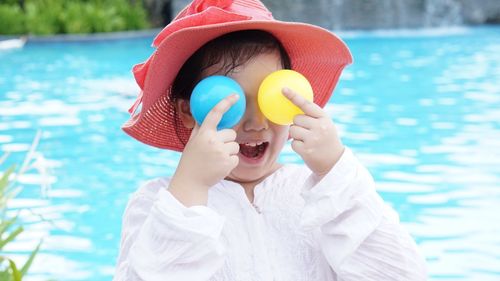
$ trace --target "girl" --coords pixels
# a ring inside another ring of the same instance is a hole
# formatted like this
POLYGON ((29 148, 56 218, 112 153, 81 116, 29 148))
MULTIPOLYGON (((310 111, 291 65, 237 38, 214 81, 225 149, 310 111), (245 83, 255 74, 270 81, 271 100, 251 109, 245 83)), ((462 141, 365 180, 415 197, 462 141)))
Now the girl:
POLYGON ((342 41, 328 31, 312 25, 276 21, 258 0, 220 1, 193 1, 156 38, 154 44, 158 48, 147 62, 134 68, 135 77, 143 92, 131 110, 132 114, 141 103, 142 110, 124 125, 124 130, 136 139, 154 146, 183 152, 173 178, 159 178, 148 182, 132 196, 124 214, 121 247, 114 280, 222 280, 226 281, 275 280, 426 280, 425 265, 411 237, 400 227, 397 216, 376 193, 371 175, 341 142, 332 121, 322 108, 329 98, 344 66, 351 62, 349 51, 342 41), (282 93, 305 113, 296 117, 291 126, 277 125, 266 119, 257 106, 257 89, 267 75, 279 69, 293 69, 302 73, 310 80, 315 92, 314 104, 285 87, 282 93), (223 100, 212 109, 201 125, 195 122, 189 111, 190 94, 197 82, 210 75, 226 75, 237 81, 243 88, 247 100, 245 115, 234 128, 217 131, 217 123, 239 96, 233 95, 223 100), (277 162, 278 156, 288 138, 292 138, 292 147, 307 165, 282 165, 277 162))

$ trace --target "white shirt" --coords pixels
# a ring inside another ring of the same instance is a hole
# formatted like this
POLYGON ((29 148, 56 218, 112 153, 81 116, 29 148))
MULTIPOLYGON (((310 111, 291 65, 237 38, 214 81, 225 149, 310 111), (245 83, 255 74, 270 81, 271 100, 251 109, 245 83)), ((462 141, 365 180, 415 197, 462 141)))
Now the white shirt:
POLYGON ((249 201, 242 187, 234 182, 223 180, 210 189, 207 206, 195 206, 188 208, 175 199, 168 191, 169 180, 164 178, 149 181, 133 194, 124 213, 121 246, 114 280, 181 281, 261 281, 400 280, 426 280, 425 262, 419 254, 412 238, 401 228, 397 214, 385 204, 375 190, 373 179, 367 170, 359 163, 350 150, 346 149, 340 160, 325 177, 319 181, 307 167, 298 165, 285 165, 255 187, 253 205, 249 201))

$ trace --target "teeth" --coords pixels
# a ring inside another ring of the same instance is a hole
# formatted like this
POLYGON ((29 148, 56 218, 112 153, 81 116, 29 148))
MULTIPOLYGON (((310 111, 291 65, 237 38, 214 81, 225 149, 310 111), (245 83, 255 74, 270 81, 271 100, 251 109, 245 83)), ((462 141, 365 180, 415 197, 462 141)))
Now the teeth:
POLYGON ((250 142, 244 144, 248 146, 254 147, 258 145, 260 145, 264 142, 258 142, 254 143, 256 142, 248 143, 250 142))

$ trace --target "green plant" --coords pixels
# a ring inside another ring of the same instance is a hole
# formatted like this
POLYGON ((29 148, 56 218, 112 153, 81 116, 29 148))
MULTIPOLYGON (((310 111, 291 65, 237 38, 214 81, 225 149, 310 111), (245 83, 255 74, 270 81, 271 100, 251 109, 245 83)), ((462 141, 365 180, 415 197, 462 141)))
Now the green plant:
MULTIPOLYGON (((13 241, 14 241, 17 236, 24 231, 23 226, 17 224, 18 216, 7 217, 8 202, 20 192, 20 188, 16 186, 16 179, 27 170, 40 136, 40 133, 38 133, 27 155, 23 164, 17 173, 15 173, 16 169, 15 165, 11 166, 4 171, 3 172, 0 178, 0 280, 5 281, 21 281, 26 274, 40 248, 41 241, 33 251, 32 251, 27 260, 21 268, 18 267, 14 261, 3 252, 4 247, 13 241)), ((8 154, 6 154, 0 158, 0 166, 7 159, 8 154)))
POLYGON ((19 6, 11 4, 0 4, 0 17, 1 21, 0 28, 0 34, 5 34, 9 35, 14 34, 22 34, 26 32, 25 19, 23 12, 19 6))
POLYGON ((19 0, 0 0, 0 4, 13 4, 11 5, 16 4, 16 6, 19 2, 19 0))
POLYGON ((25 6, 26 11, 25 15, 26 19, 26 27, 28 32, 33 34, 40 35, 47 35, 59 33, 63 32, 63 25, 62 16, 64 12, 63 0, 32 0, 26 2, 25 6))
POLYGON ((89 4, 78 2, 69 2, 66 6, 65 14, 63 16, 63 29, 64 33, 92 33, 92 25, 89 21, 88 16, 86 16, 88 7, 85 7, 89 4))
POLYGON ((117 0, 24 0, 24 12, 20 7, 18 1, 8 0, 10 1, 0 0, 0 18, 2 22, 0 25, 0 34, 17 34, 28 33, 38 35, 48 35, 62 33, 86 33, 107 32, 127 30, 141 29, 149 27, 148 17, 141 1, 117 0))
POLYGON ((125 30, 126 24, 122 18, 117 14, 117 8, 111 5, 107 5, 96 3, 87 6, 87 16, 90 23, 92 24, 93 32, 105 32, 125 30))
MULTIPOLYGON (((117 5, 118 9, 118 13, 123 20, 126 24, 126 29, 130 30, 137 29, 141 29, 148 28, 150 25, 147 19, 148 17, 146 11, 142 5, 140 1, 136 1, 132 4, 127 4, 117 5)), ((119 1, 123 3, 123 1, 119 1)))

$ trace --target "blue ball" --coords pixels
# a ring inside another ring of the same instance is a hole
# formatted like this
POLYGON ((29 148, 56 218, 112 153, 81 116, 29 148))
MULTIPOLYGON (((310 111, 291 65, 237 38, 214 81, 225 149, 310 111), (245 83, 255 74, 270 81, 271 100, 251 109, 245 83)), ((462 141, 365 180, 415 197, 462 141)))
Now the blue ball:
POLYGON ((198 124, 201 125, 209 111, 218 103, 226 97, 232 94, 239 94, 239 99, 223 116, 217 127, 218 130, 234 127, 238 123, 244 114, 246 105, 246 101, 243 89, 241 87, 235 80, 225 76, 209 76, 200 81, 193 90, 190 100, 191 113, 198 124))

